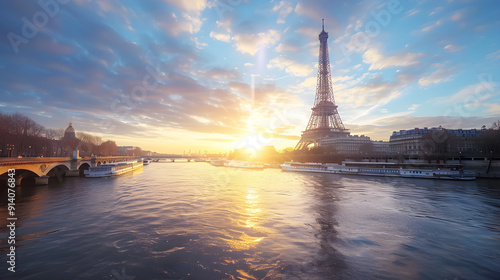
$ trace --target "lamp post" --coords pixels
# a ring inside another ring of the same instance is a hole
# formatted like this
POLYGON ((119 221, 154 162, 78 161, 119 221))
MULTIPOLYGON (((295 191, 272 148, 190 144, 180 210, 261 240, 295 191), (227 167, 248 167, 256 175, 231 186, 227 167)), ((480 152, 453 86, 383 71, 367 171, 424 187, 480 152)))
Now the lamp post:
POLYGON ((12 152, 15 146, 13 145, 15 144, 7 144, 8 156, 9 157, 13 156, 12 155, 12 152))

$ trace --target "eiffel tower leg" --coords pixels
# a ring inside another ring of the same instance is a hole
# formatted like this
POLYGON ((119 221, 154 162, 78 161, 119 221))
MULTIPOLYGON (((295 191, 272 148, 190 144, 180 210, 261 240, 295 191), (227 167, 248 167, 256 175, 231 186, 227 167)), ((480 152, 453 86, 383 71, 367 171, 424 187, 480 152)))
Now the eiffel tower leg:
POLYGON ((295 150, 302 150, 307 149, 308 146, 314 143, 313 141, 301 139, 297 145, 296 144, 295 150))
POLYGON ((302 141, 299 141, 295 147, 294 151, 295 150, 302 150, 304 147, 303 148, 304 144, 302 141))

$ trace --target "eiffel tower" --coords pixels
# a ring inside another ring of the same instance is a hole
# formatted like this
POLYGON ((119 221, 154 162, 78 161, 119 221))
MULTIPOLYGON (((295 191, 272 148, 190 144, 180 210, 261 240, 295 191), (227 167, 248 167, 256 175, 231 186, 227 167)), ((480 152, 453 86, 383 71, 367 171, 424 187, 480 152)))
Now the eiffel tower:
POLYGON ((312 109, 312 113, 305 131, 302 132, 301 138, 294 150, 301 150, 306 149, 311 145, 317 145, 322 138, 330 138, 345 137, 350 134, 349 130, 345 128, 342 122, 335 103, 332 87, 327 39, 329 34, 324 30, 324 20, 323 18, 322 31, 319 35, 320 45, 319 54, 318 71, 317 86, 314 106, 312 109))

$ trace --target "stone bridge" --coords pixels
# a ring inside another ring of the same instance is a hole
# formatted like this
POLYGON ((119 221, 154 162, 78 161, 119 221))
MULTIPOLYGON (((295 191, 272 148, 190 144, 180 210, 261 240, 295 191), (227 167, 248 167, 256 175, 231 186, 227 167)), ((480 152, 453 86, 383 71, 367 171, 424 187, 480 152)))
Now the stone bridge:
POLYGON ((34 180, 36 185, 48 184, 49 178, 56 178, 60 183, 64 177, 70 177, 83 176, 83 172, 91 166, 107 163, 134 159, 131 157, 106 157, 88 158, 72 159, 68 157, 51 157, 47 158, 0 158, 0 182, 9 179, 7 174, 9 169, 15 169, 15 173, 16 185, 21 185, 23 179, 29 178, 34 180))

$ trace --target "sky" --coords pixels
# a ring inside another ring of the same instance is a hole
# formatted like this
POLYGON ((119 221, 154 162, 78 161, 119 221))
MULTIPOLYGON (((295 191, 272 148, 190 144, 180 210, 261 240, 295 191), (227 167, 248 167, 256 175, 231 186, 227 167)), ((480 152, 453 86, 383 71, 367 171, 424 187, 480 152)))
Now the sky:
POLYGON ((18 112, 27 115, 47 128, 65 128, 71 121, 76 130, 114 140, 120 145, 132 145, 162 153, 205 152, 225 152, 240 147, 255 148, 264 145, 274 145, 278 150, 295 146, 309 119, 315 96, 321 20, 325 18, 325 29, 329 34, 328 42, 334 95, 342 121, 352 134, 369 136, 374 140, 388 140, 393 131, 418 127, 471 128, 490 127, 500 116, 500 2, 493 0, 382 1, 372 0, 345 1, 331 0, 283 1, 221 0, 161 0, 139 1, 97 0, 57 0, 23 1, 7 0, 0 3, 0 111, 7 113, 18 112))

